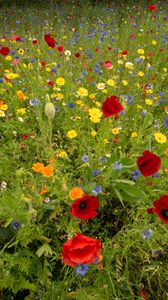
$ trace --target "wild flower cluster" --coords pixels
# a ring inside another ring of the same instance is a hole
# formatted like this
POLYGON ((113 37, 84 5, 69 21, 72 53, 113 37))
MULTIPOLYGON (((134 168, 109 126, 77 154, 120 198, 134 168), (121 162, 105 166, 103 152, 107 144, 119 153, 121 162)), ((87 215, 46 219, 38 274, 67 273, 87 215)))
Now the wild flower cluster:
POLYGON ((144 3, 130 4, 112 3, 108 6, 98 3, 94 8, 87 1, 86 6, 79 1, 72 1, 71 6, 66 0, 64 4, 51 7, 28 6, 25 8, 7 7, 3 9, 0 18, 3 25, 0 30, 0 126, 1 130, 0 211, 0 265, 2 272, 0 279, 0 291, 4 296, 15 295, 18 300, 20 292, 27 299, 88 299, 149 299, 157 292, 157 299, 167 299, 167 290, 162 296, 162 288, 166 281, 166 273, 156 286, 161 274, 166 272, 167 253, 168 196, 167 187, 168 161, 168 143, 167 139, 168 117, 168 73, 167 38, 166 29, 168 18, 163 4, 144 3))

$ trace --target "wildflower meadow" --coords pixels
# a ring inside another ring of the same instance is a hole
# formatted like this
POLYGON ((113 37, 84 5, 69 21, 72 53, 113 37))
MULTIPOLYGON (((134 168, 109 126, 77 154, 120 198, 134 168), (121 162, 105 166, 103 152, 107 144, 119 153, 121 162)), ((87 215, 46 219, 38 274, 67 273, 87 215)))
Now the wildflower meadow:
POLYGON ((12 1, 0 1, 0 179, 0 299, 9 300, 134 300, 164 300, 168 298, 168 122, 168 1, 144 1, 85 0, 12 1))

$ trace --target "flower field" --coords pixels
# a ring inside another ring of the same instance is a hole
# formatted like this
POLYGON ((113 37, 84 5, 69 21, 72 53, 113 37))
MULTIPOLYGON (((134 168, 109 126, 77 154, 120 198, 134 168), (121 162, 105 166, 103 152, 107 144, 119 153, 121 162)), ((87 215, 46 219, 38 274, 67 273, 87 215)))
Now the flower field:
POLYGON ((168 162, 168 42, 168 1, 161 1, 87 1, 10 1, 0 3, 0 142, 0 299, 52 300, 164 300, 168 299, 168 162))

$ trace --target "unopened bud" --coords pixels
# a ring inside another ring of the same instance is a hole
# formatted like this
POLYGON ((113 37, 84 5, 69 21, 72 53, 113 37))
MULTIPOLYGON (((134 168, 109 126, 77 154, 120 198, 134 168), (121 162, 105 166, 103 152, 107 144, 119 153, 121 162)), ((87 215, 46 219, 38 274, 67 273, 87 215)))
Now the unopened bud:
POLYGON ((45 114, 49 119, 53 119, 55 114, 55 108, 53 104, 54 103, 48 102, 45 104, 44 112, 45 110, 45 114))

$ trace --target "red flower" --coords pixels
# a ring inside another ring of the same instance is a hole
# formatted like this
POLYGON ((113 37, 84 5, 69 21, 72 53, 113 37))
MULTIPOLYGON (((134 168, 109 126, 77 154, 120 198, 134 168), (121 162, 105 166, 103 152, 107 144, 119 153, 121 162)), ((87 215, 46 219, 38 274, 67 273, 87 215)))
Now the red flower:
POLYGON ((49 47, 54 48, 56 43, 55 39, 49 34, 48 34, 44 36, 44 38, 47 43, 49 47))
POLYGON ((22 135, 22 137, 24 140, 28 139, 28 134, 26 133, 22 135))
POLYGON ((153 203, 155 207, 153 208, 148 208, 147 212, 150 213, 156 213, 160 219, 164 221, 164 222, 168 224, 168 195, 164 195, 162 196, 158 199, 153 202, 153 203))
POLYGON ((44 67, 45 67, 46 63, 45 61, 41 61, 41 66, 44 67))
POLYGON ((149 6, 149 10, 152 12, 156 11, 156 5, 152 4, 150 5, 149 6))
POLYGON ((58 52, 64 52, 64 47, 62 46, 58 46, 57 48, 58 52))
POLYGON ((104 101, 102 105, 102 110, 105 118, 108 117, 113 116, 117 114, 122 111, 123 111, 123 107, 122 106, 118 100, 119 100, 117 96, 113 95, 111 96, 104 101))
POLYGON ((69 266, 75 266, 78 264, 89 264, 93 262, 96 259, 100 257, 101 248, 101 244, 100 240, 94 239, 86 236, 79 233, 77 233, 77 235, 69 240, 63 244, 62 249, 62 261, 69 266))
POLYGON ((128 55, 128 50, 127 52, 126 50, 122 52, 122 55, 126 55, 124 56, 128 55))
POLYGON ((94 218, 96 215, 97 214, 96 209, 98 209, 99 205, 98 200, 95 196, 91 196, 85 195, 78 199, 72 204, 71 209, 70 211, 72 215, 80 219, 85 220, 89 219, 90 218, 94 218))
POLYGON ((33 41, 32 39, 32 44, 34 45, 38 44, 38 40, 34 39, 33 41))
POLYGON ((4 46, 2 46, 2 48, 0 50, 0 54, 4 55, 2 56, 7 56, 9 54, 10 50, 8 47, 4 46))
POLYGON ((78 51, 76 54, 75 52, 75 57, 80 58, 81 55, 78 51))
POLYGON ((54 82, 55 81, 51 80, 47 82, 48 86, 53 86, 54 84, 54 82))
POLYGON ((21 41, 21 37, 20 36, 16 36, 16 41, 20 42, 21 41))
POLYGON ((137 160, 137 165, 139 169, 143 176, 147 177, 152 175, 156 173, 161 167, 161 159, 156 155, 152 153, 148 150, 145 150, 142 154, 137 160))

